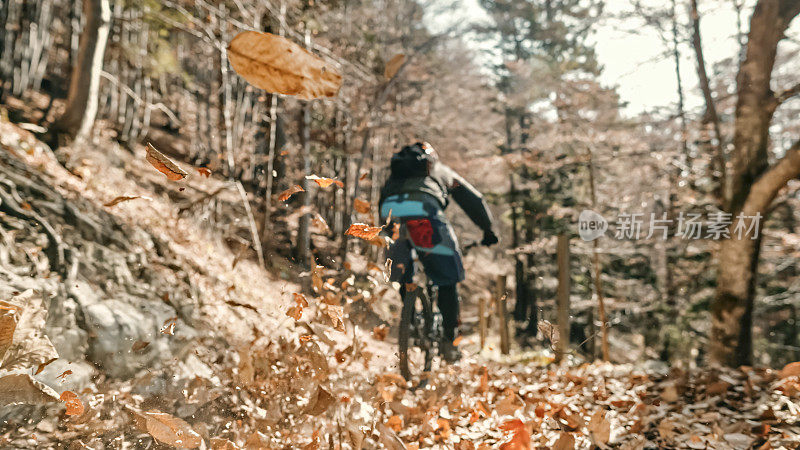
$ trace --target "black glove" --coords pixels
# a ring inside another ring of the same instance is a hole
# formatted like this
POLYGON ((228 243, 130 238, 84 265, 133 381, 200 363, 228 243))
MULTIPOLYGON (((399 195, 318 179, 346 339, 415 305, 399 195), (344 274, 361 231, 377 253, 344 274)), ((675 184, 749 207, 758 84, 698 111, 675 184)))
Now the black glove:
POLYGON ((484 232, 484 236, 481 242, 481 245, 486 246, 490 246, 498 243, 499 241, 498 237, 495 234, 492 230, 487 230, 484 232))

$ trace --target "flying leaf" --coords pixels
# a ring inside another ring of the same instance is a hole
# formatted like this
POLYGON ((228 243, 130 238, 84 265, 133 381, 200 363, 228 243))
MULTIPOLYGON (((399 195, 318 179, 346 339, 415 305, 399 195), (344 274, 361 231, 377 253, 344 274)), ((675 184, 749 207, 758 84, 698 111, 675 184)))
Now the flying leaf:
POLYGON ((13 374, 0 377, 0 405, 7 405, 20 403, 34 405, 41 405, 59 400, 57 393, 51 388, 35 380, 27 373, 21 374, 13 374))
POLYGON ((85 409, 83 404, 79 398, 74 392, 70 391, 63 391, 59 399, 66 404, 66 409, 65 414, 78 416, 83 414, 85 409))
POLYGON ((199 167, 196 169, 200 175, 206 177, 206 178, 210 177, 211 173, 211 170, 205 167, 199 167))
POLYGON ((154 438, 160 442, 180 448, 196 448, 202 445, 203 441, 199 434, 187 423, 181 419, 165 413, 159 412, 147 412, 142 415, 145 421, 146 431, 154 438))
POLYGON ((141 198, 145 199, 150 200, 148 197, 136 196, 119 196, 117 197, 116 197, 112 200, 104 204, 105 207, 112 207, 120 203, 132 200, 141 198))
POLYGON ((389 80, 394 77, 399 69, 403 64, 406 60, 406 56, 403 54, 397 54, 387 62, 384 73, 385 79, 389 80))
POLYGON ((322 414, 335 402, 334 396, 320 386, 318 386, 316 391, 313 395, 308 404, 304 410, 304 414, 315 416, 322 414))
POLYGON ((174 335, 175 328, 178 317, 173 317, 168 319, 163 323, 163 324, 160 330, 161 333, 166 334, 171 336, 174 335))
POLYGON ((234 70, 251 84, 268 92, 296 96, 301 99, 310 99, 336 96, 341 85, 342 77, 332 66, 297 44, 283 37, 267 33, 252 31, 245 31, 234 37, 227 49, 228 57, 234 70))
POLYGON ((541 320, 538 324, 538 331, 542 334, 544 339, 550 341, 552 347, 555 348, 560 341, 560 337, 558 329, 550 322, 546 320, 541 320))
POLYGON ((147 151, 146 160, 155 168, 162 173, 169 179, 173 181, 178 181, 186 177, 188 174, 176 164, 156 149, 152 144, 148 143, 146 150, 147 151))
POLYGON ((366 214, 370 213, 371 209, 371 205, 367 201, 357 198, 354 200, 354 204, 353 206, 357 213, 366 214))
POLYGON ((526 425, 519 419, 513 419, 500 424, 500 429, 508 433, 509 435, 509 439, 500 445, 499 450, 531 450, 531 440, 530 431, 526 425))
POLYGON ((371 241, 377 238, 383 227, 374 227, 361 223, 354 223, 346 230, 345 235, 349 235, 357 237, 363 239, 367 241, 371 241))
POLYGON ((320 177, 316 175, 310 175, 305 178, 313 181, 322 188, 326 188, 335 183, 338 187, 343 188, 344 186, 343 182, 332 178, 320 177))
POLYGON ((49 360, 39 364, 36 371, 35 371, 34 375, 37 375, 41 373, 45 368, 47 366, 59 358, 54 357, 49 360))
POLYGON ((288 200, 290 197, 296 193, 301 192, 305 192, 305 190, 299 185, 295 185, 290 188, 284 191, 278 196, 278 200, 283 202, 284 201, 288 200))
POLYGON ((58 379, 63 383, 69 375, 70 375, 74 372, 71 370, 67 370, 65 371, 56 377, 58 379))

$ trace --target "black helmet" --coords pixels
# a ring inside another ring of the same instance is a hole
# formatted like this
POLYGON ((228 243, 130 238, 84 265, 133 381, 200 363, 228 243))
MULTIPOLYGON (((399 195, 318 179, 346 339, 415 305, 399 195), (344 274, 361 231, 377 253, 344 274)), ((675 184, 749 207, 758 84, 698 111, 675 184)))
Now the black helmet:
POLYGON ((418 142, 402 147, 399 151, 392 156, 390 165, 391 169, 391 176, 396 177, 404 178, 423 177, 428 175, 433 164, 438 159, 435 151, 429 143, 425 142, 418 142))

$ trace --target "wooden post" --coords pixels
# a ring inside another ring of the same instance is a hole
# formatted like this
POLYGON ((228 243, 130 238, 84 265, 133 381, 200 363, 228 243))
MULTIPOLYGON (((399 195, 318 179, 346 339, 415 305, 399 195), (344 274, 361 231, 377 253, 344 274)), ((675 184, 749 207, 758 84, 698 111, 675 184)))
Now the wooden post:
POLYGON ((569 323, 570 301, 569 297, 570 291, 570 272, 569 237, 565 232, 558 235, 557 244, 558 287, 557 290, 557 322, 559 334, 559 339, 556 345, 556 361, 560 362, 565 354, 569 351, 569 332, 570 328, 569 323))
POLYGON ((481 351, 485 346, 487 325, 486 308, 487 298, 483 296, 479 296, 479 325, 480 347, 481 351))
POLYGON ((510 340, 508 324, 508 318, 506 304, 506 285, 507 275, 499 275, 496 280, 495 291, 495 298, 497 302, 497 307, 496 309, 499 322, 501 343, 500 341, 501 353, 505 355, 510 353, 510 340))

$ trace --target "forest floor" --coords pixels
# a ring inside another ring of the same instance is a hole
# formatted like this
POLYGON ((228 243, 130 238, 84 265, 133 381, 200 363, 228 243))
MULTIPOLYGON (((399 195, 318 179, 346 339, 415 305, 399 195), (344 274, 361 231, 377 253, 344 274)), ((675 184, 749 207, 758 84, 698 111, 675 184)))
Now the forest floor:
POLYGON ((193 206, 212 192, 228 214, 240 201, 235 190, 225 187, 226 181, 193 173, 186 182, 170 182, 145 161, 143 147, 129 153, 101 135, 99 145, 69 150, 69 171, 26 130, 0 120, 3 149, 33 168, 66 198, 79 197, 112 214, 125 227, 139 227, 167 242, 175 260, 170 267, 182 268, 197 290, 194 318, 171 323, 161 340, 180 334, 182 325, 196 330, 188 345, 128 377, 108 377, 101 366, 88 384, 76 388, 82 411, 79 415, 67 404, 14 410, 0 430, 0 448, 308 448, 440 448, 444 449, 613 448, 775 449, 800 447, 800 367, 791 365, 780 372, 756 368, 692 370, 670 369, 661 364, 619 365, 570 361, 555 366, 548 349, 503 357, 490 347, 480 352, 474 335, 465 336, 460 344, 467 356, 456 365, 436 367, 426 388, 411 390, 398 374, 394 331, 397 308, 380 304, 390 302, 380 266, 355 258, 349 270, 341 272, 320 268, 306 274, 277 257, 270 260, 273 269, 269 273, 231 247, 234 238, 220 231, 230 224, 214 226, 193 206), (300 294, 301 275, 310 277, 313 293, 300 294), (119 196, 140 197, 103 207, 119 196))

